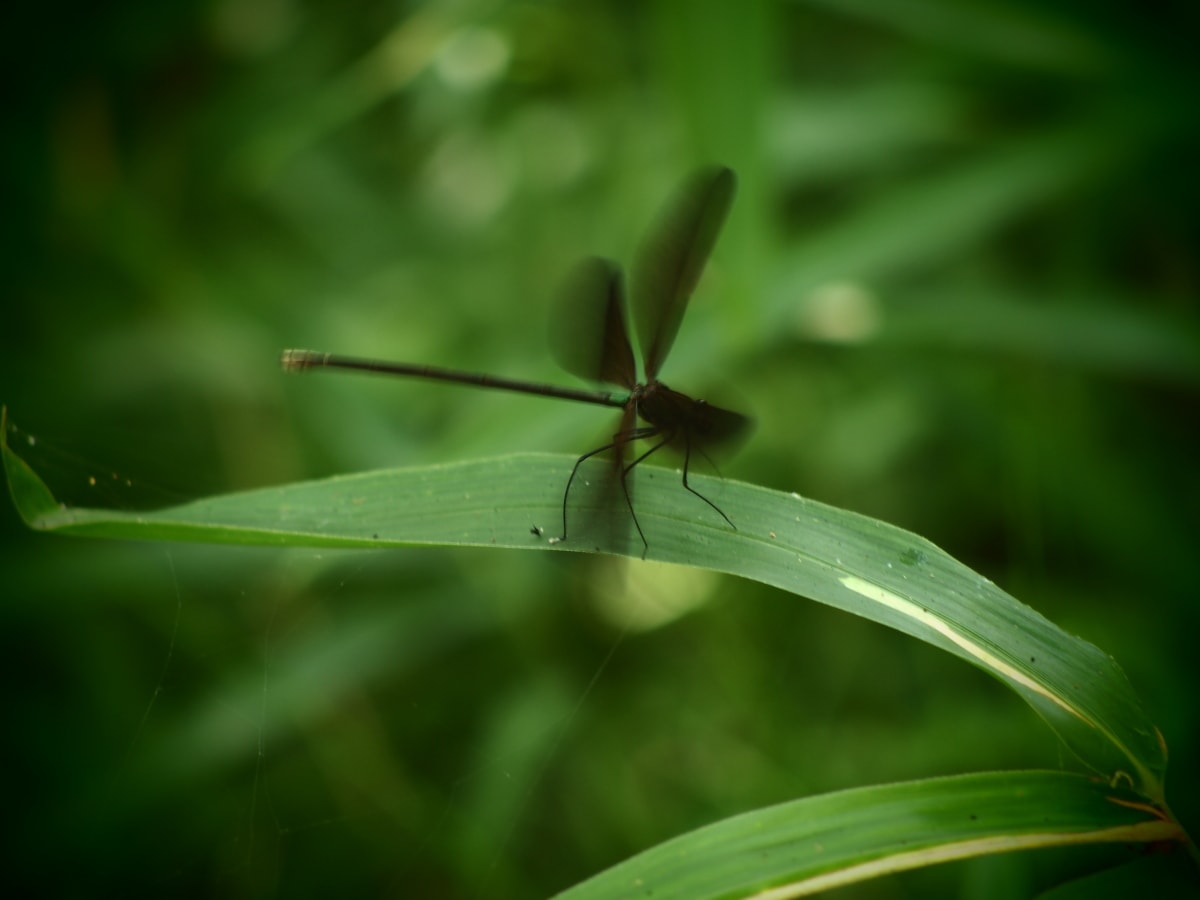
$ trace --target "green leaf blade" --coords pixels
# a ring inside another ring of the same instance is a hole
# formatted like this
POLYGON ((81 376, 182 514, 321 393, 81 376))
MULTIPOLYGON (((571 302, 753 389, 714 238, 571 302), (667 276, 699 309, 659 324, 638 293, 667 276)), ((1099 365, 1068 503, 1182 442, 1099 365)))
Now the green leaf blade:
MULTIPOLYGON (((1063 631, 921 537, 882 522, 779 491, 693 474, 689 482, 724 511, 737 526, 736 532, 681 486, 676 471, 639 466, 635 503, 649 543, 648 558, 710 569, 755 580, 881 623, 949 651, 997 677, 1029 702, 1088 769, 1108 779, 1129 784, 1156 803, 1162 804, 1166 751, 1119 666, 1096 647, 1063 631)), ((554 546, 548 538, 560 531, 562 491, 574 460, 564 455, 528 454, 427 467, 370 472, 214 497, 147 514, 60 507, 32 488, 36 477, 5 444, 5 464, 14 493, 42 498, 17 505, 30 527, 69 535, 282 546, 375 547, 430 545, 595 551, 639 557, 642 549, 635 535, 590 526, 603 517, 590 509, 588 493, 572 494, 572 538, 554 546)))
POLYGON ((1139 803, 1136 794, 1113 790, 1097 780, 1062 772, 982 773, 847 790, 782 804, 729 818, 666 842, 633 857, 558 895, 561 900, 604 900, 632 895, 662 898, 799 897, 906 870, 970 857, 1035 848, 1111 842, 1145 843, 1181 839, 1182 830, 1139 803))

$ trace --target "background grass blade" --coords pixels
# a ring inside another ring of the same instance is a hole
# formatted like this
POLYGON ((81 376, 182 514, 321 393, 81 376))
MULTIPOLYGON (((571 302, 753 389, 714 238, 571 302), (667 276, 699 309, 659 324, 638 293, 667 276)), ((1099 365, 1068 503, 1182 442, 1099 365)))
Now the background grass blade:
MULTIPOLYGON (((893 526, 790 494, 732 481, 693 476, 692 484, 726 511, 739 530, 733 531, 680 486, 674 472, 647 467, 639 470, 637 504, 652 559, 708 568, 753 579, 890 626, 960 656, 1005 682, 1036 709, 1086 767, 1107 779, 1126 783, 1156 804, 1163 804, 1164 746, 1116 662, 1089 643, 1072 636, 923 539, 893 526)), ((151 540, 338 547, 437 545, 550 549, 536 527, 554 535, 559 521, 562 488, 574 459, 562 455, 530 454, 418 468, 385 470, 214 497, 155 512, 135 513, 51 506, 49 490, 5 443, 4 458, 14 500, 31 528, 73 535, 151 540)), ((627 532, 616 547, 605 528, 589 529, 587 510, 578 510, 579 527, 561 548, 641 555, 627 532)))

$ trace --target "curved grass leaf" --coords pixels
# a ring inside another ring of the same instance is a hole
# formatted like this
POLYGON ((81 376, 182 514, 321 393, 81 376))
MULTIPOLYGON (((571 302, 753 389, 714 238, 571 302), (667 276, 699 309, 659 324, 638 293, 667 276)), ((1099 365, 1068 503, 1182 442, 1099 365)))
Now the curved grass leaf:
MULTIPOLYGON (((881 522, 791 494, 692 474, 692 486, 716 503, 739 528, 735 531, 680 485, 677 473, 659 468, 639 467, 636 504, 652 559, 704 567, 756 580, 890 626, 964 658, 1012 687, 1050 724, 1086 767, 1108 780, 1123 780, 1160 805, 1166 750, 1117 663, 1092 645, 1068 634, 922 538, 881 522)), ((626 529, 595 527, 604 517, 579 508, 590 500, 586 489, 572 495, 572 539, 555 546, 536 529, 556 535, 561 518, 561 493, 574 458, 560 455, 530 454, 418 468, 376 471, 214 497, 151 513, 60 507, 34 472, 4 444, 4 460, 15 505, 31 528, 64 534, 133 539, 306 546, 387 547, 410 545, 486 546, 546 550, 592 550, 640 557, 640 541, 626 529)))
POLYGON ((786 803, 735 816, 671 840, 635 856, 558 895, 561 900, 605 900, 619 897, 690 898, 788 898, 806 896, 884 875, 970 857, 1035 848, 1098 843, 1145 843, 1182 840, 1181 828, 1142 805, 1136 794, 1112 789, 1101 781, 1063 772, 1029 771, 975 774, 848 790, 786 803))

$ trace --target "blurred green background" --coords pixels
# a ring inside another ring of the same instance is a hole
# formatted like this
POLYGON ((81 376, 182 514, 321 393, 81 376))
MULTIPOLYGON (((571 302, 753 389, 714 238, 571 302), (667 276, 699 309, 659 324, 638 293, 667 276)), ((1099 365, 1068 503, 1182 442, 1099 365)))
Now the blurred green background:
MULTIPOLYGON (((1171 748, 1168 799, 1186 827, 1200 829, 1197 559, 1198 286, 1195 7, 981 2, 553 2, 327 3, 272 0, 130 3, 20 5, 0 13, 5 77, 1 391, 18 449, 69 503, 134 508, 338 473, 533 450, 584 451, 612 427, 606 413, 530 398, 355 376, 284 377, 277 353, 294 345, 572 383, 550 361, 543 324, 563 273, 588 252, 627 261, 663 199, 699 164, 719 160, 740 173, 740 196, 663 375, 672 385, 753 411, 758 431, 723 473, 877 516, 922 534, 1121 662, 1171 748)), ((226 896, 357 894, 434 897, 545 896, 666 837, 754 807, 845 787, 980 769, 1072 765, 1032 711, 985 675, 908 638, 750 583, 571 555, 431 549, 349 553, 81 542, 28 533, 5 502, 2 618, 9 873, 79 895, 137 888, 226 896)), ((839 896, 1025 897, 1058 865, 1045 857, 999 857, 888 879, 839 896)), ((1138 886, 1174 864, 1170 857, 1139 862, 1138 886)))

